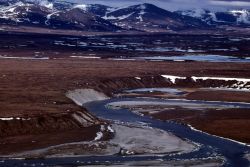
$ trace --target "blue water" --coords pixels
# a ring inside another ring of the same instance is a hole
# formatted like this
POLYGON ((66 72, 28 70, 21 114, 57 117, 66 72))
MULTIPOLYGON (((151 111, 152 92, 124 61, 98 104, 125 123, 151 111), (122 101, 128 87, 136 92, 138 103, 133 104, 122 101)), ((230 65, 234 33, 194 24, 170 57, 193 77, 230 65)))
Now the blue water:
POLYGON ((144 93, 153 92, 157 92, 168 93, 174 95, 179 95, 184 94, 184 92, 178 89, 172 88, 137 88, 139 89, 125 90, 125 92, 130 93, 144 93))
POLYGON ((156 61, 156 60, 163 61, 191 61, 208 62, 250 62, 250 59, 248 58, 240 58, 231 56, 215 55, 197 54, 199 55, 190 55, 172 56, 161 56, 143 57, 137 57, 137 59, 144 60, 149 60, 156 61))

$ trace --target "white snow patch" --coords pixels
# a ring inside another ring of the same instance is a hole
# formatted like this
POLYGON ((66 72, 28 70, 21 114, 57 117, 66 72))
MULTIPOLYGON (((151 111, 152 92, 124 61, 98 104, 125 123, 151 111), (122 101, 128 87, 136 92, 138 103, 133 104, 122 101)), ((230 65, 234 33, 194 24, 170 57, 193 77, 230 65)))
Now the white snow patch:
MULTIPOLYGON (((235 89, 250 90, 250 86, 248 84, 250 83, 250 79, 248 78, 239 78, 217 77, 200 77, 194 76, 190 77, 194 80, 195 83, 198 80, 212 80, 229 81, 234 81, 238 82, 233 85, 226 86, 229 88, 235 89)), ((160 75, 163 77, 170 80, 174 85, 176 81, 176 79, 182 79, 184 80, 188 78, 186 77, 175 76, 169 75, 160 75)))
POLYGON ((49 21, 53 15, 55 15, 60 12, 57 11, 55 12, 53 12, 49 14, 46 16, 47 20, 45 22, 46 25, 49 25, 49 21))
POLYGON ((111 126, 108 126, 107 128, 109 132, 114 133, 115 132, 114 129, 113 130, 111 126))
POLYGON ((123 20, 129 17, 135 13, 129 13, 131 14, 123 15, 118 17, 112 16, 104 16, 103 19, 110 20, 123 20))
POLYGON ((49 2, 46 0, 42 0, 41 2, 40 0, 40 5, 50 9, 53 9, 53 3, 49 2))
POLYGON ((163 77, 170 80, 171 82, 175 84, 177 78, 178 79, 186 79, 186 77, 175 76, 171 75, 160 75, 163 77))
POLYGON ((3 118, 0 118, 1 121, 8 121, 17 120, 21 120, 25 121, 26 120, 30 120, 30 118, 26 118, 14 117, 7 117, 3 118))
POLYGON ((135 79, 140 80, 142 79, 139 77, 135 77, 135 79))
POLYGON ((208 79, 212 80, 216 80, 231 81, 235 81, 233 80, 240 82, 250 82, 250 79, 244 78, 234 78, 220 77, 199 77, 193 76, 191 77, 194 81, 201 80, 208 80, 208 79))
POLYGON ((13 117, 9 117, 7 118, 0 118, 0 120, 5 121, 10 121, 15 119, 13 117))
POLYGON ((136 18, 140 20, 140 22, 144 22, 143 21, 142 15, 140 15, 136 18))
POLYGON ((250 12, 246 10, 233 10, 229 12, 231 13, 235 16, 237 17, 237 23, 241 23, 250 24, 250 12))
POLYGON ((23 13, 18 13, 20 12, 16 11, 17 7, 24 6, 25 6, 26 12, 29 12, 31 4, 26 4, 28 3, 24 4, 23 2, 18 2, 13 4, 12 4, 8 6, 0 7, 0 18, 8 19, 16 22, 22 22, 20 18, 19 17, 20 14, 25 14, 25 12, 23 13))
POLYGON ((97 131, 96 136, 94 140, 96 141, 101 140, 102 136, 103 138, 103 133, 102 132, 98 132, 97 131))
POLYGON ((78 4, 76 5, 72 8, 76 8, 86 11, 87 9, 87 5, 85 4, 78 4))
POLYGON ((48 57, 43 57, 39 58, 35 57, 16 57, 4 56, 0 55, 0 59, 17 59, 30 60, 47 60, 50 58, 48 57))

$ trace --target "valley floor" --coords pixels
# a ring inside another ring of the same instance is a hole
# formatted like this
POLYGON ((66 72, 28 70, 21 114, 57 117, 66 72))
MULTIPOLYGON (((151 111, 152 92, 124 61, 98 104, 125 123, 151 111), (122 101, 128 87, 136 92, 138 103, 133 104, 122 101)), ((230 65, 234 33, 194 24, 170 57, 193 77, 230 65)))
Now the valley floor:
MULTIPOLYGON (((0 154, 4 155, 65 143, 83 141, 90 141, 96 139, 96 134, 100 129, 101 125, 106 125, 108 122, 101 120, 90 114, 83 108, 77 105, 72 101, 66 97, 66 93, 70 90, 89 88, 102 92, 108 96, 113 96, 113 93, 124 89, 128 89, 146 87, 175 87, 190 88, 203 87, 209 83, 194 84, 193 81, 185 80, 174 83, 161 76, 165 74, 169 75, 188 76, 210 76, 234 78, 248 78, 250 75, 250 64, 246 63, 223 63, 189 62, 158 62, 136 61, 123 61, 91 59, 68 59, 43 60, 31 60, 1 59, 0 64, 0 134, 0 154)), ((212 114, 205 115, 205 118, 195 117, 190 121, 187 122, 199 129, 221 136, 235 139, 250 143, 248 122, 250 121, 248 110, 232 111, 224 111, 223 114, 215 114, 216 118, 212 114), (198 122, 204 120, 211 123, 204 126, 198 122), (234 136, 240 133, 240 138, 234 136)), ((232 101, 236 99, 240 101, 248 102, 249 92, 243 92, 245 95, 240 98, 238 90, 234 93, 230 92, 230 99, 227 92, 222 96, 221 100, 232 101)), ((191 99, 208 99, 212 101, 217 100, 218 95, 212 95, 211 92, 206 92, 207 96, 202 95, 201 91, 196 93, 192 93, 187 97, 191 99)), ((185 113, 180 110, 176 113, 181 116, 188 116, 191 112, 185 113)), ((177 117, 169 115, 163 115, 163 119, 174 119, 177 117)), ((102 140, 107 140, 112 137, 107 133, 102 140)))

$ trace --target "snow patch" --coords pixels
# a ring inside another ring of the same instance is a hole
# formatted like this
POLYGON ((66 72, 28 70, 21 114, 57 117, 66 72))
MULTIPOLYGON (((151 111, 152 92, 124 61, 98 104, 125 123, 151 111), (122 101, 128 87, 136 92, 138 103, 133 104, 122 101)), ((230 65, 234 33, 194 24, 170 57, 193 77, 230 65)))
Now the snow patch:
POLYGON ((96 135, 97 135, 94 140, 94 141, 98 141, 101 140, 102 136, 103 138, 103 133, 101 132, 97 132, 96 135))
POLYGON ((86 11, 88 6, 85 4, 78 4, 76 5, 72 8, 76 8, 86 11))
POLYGON ((108 126, 107 128, 109 132, 114 133, 115 132, 114 129, 113 130, 111 126, 108 126))
POLYGON ((46 16, 47 20, 45 22, 46 25, 49 25, 49 21, 53 15, 55 15, 60 12, 57 11, 55 12, 53 12, 49 14, 46 16))
POLYGON ((39 58, 35 57, 16 57, 4 56, 0 55, 0 59, 16 59, 31 60, 49 60, 49 57, 43 57, 39 58))
POLYGON ((129 17, 135 13, 129 13, 131 14, 123 15, 118 17, 112 16, 104 16, 103 19, 110 20, 123 20, 129 17))
POLYGON ((236 18, 237 16, 237 23, 241 23, 250 24, 250 12, 246 10, 233 10, 229 12, 232 13, 236 18))
POLYGON ((43 6, 49 9, 53 9, 53 3, 46 1, 48 0, 42 0, 44 1, 40 1, 39 5, 43 6))
MULTIPOLYGON (((234 81, 238 82, 232 85, 228 85, 226 88, 236 89, 249 90, 250 90, 250 79, 248 78, 236 78, 220 77, 202 77, 192 76, 191 79, 195 82, 197 82, 197 80, 203 80, 203 81, 207 80, 211 80, 228 81, 234 81)), ((160 75, 163 77, 170 80, 174 85, 176 83, 176 79, 180 79, 184 80, 188 78, 186 77, 175 76, 169 75, 160 75)))
POLYGON ((114 133, 115 132, 111 127, 110 125, 106 126, 105 125, 101 125, 100 130, 100 131, 96 133, 96 137, 95 137, 94 141, 100 141, 103 137, 104 136, 103 132, 107 132, 114 133))
POLYGON ((171 75, 160 75, 163 77, 170 80, 174 85, 176 83, 176 79, 186 79, 186 77, 175 76, 171 75))
POLYGON ((143 22, 143 19, 141 15, 140 15, 136 18, 140 20, 140 22, 143 22))
POLYGON ((134 77, 136 78, 134 79, 141 80, 141 77, 134 77))
POLYGON ((26 118, 14 117, 6 117, 4 118, 0 118, 1 121, 6 121, 19 120, 24 120, 22 121, 30 120, 30 118, 26 118))
POLYGON ((5 121, 10 121, 15 119, 13 117, 9 117, 7 118, 0 118, 0 120, 5 121))
POLYGON ((250 82, 250 79, 242 78, 234 78, 220 77, 197 77, 193 76, 191 77, 194 81, 201 80, 209 80, 207 79, 214 80, 218 80, 227 81, 231 81, 246 82, 250 82))

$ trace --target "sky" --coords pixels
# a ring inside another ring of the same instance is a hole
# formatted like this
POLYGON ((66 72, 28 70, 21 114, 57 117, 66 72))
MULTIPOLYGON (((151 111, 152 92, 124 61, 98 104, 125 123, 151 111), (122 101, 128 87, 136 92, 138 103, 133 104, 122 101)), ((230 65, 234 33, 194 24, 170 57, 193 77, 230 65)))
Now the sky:
POLYGON ((172 11, 174 10, 185 9, 204 8, 212 10, 231 9, 250 9, 250 0, 70 0, 70 1, 83 3, 90 4, 96 3, 97 4, 104 4, 106 5, 119 7, 143 3, 151 3, 168 10, 172 11))

